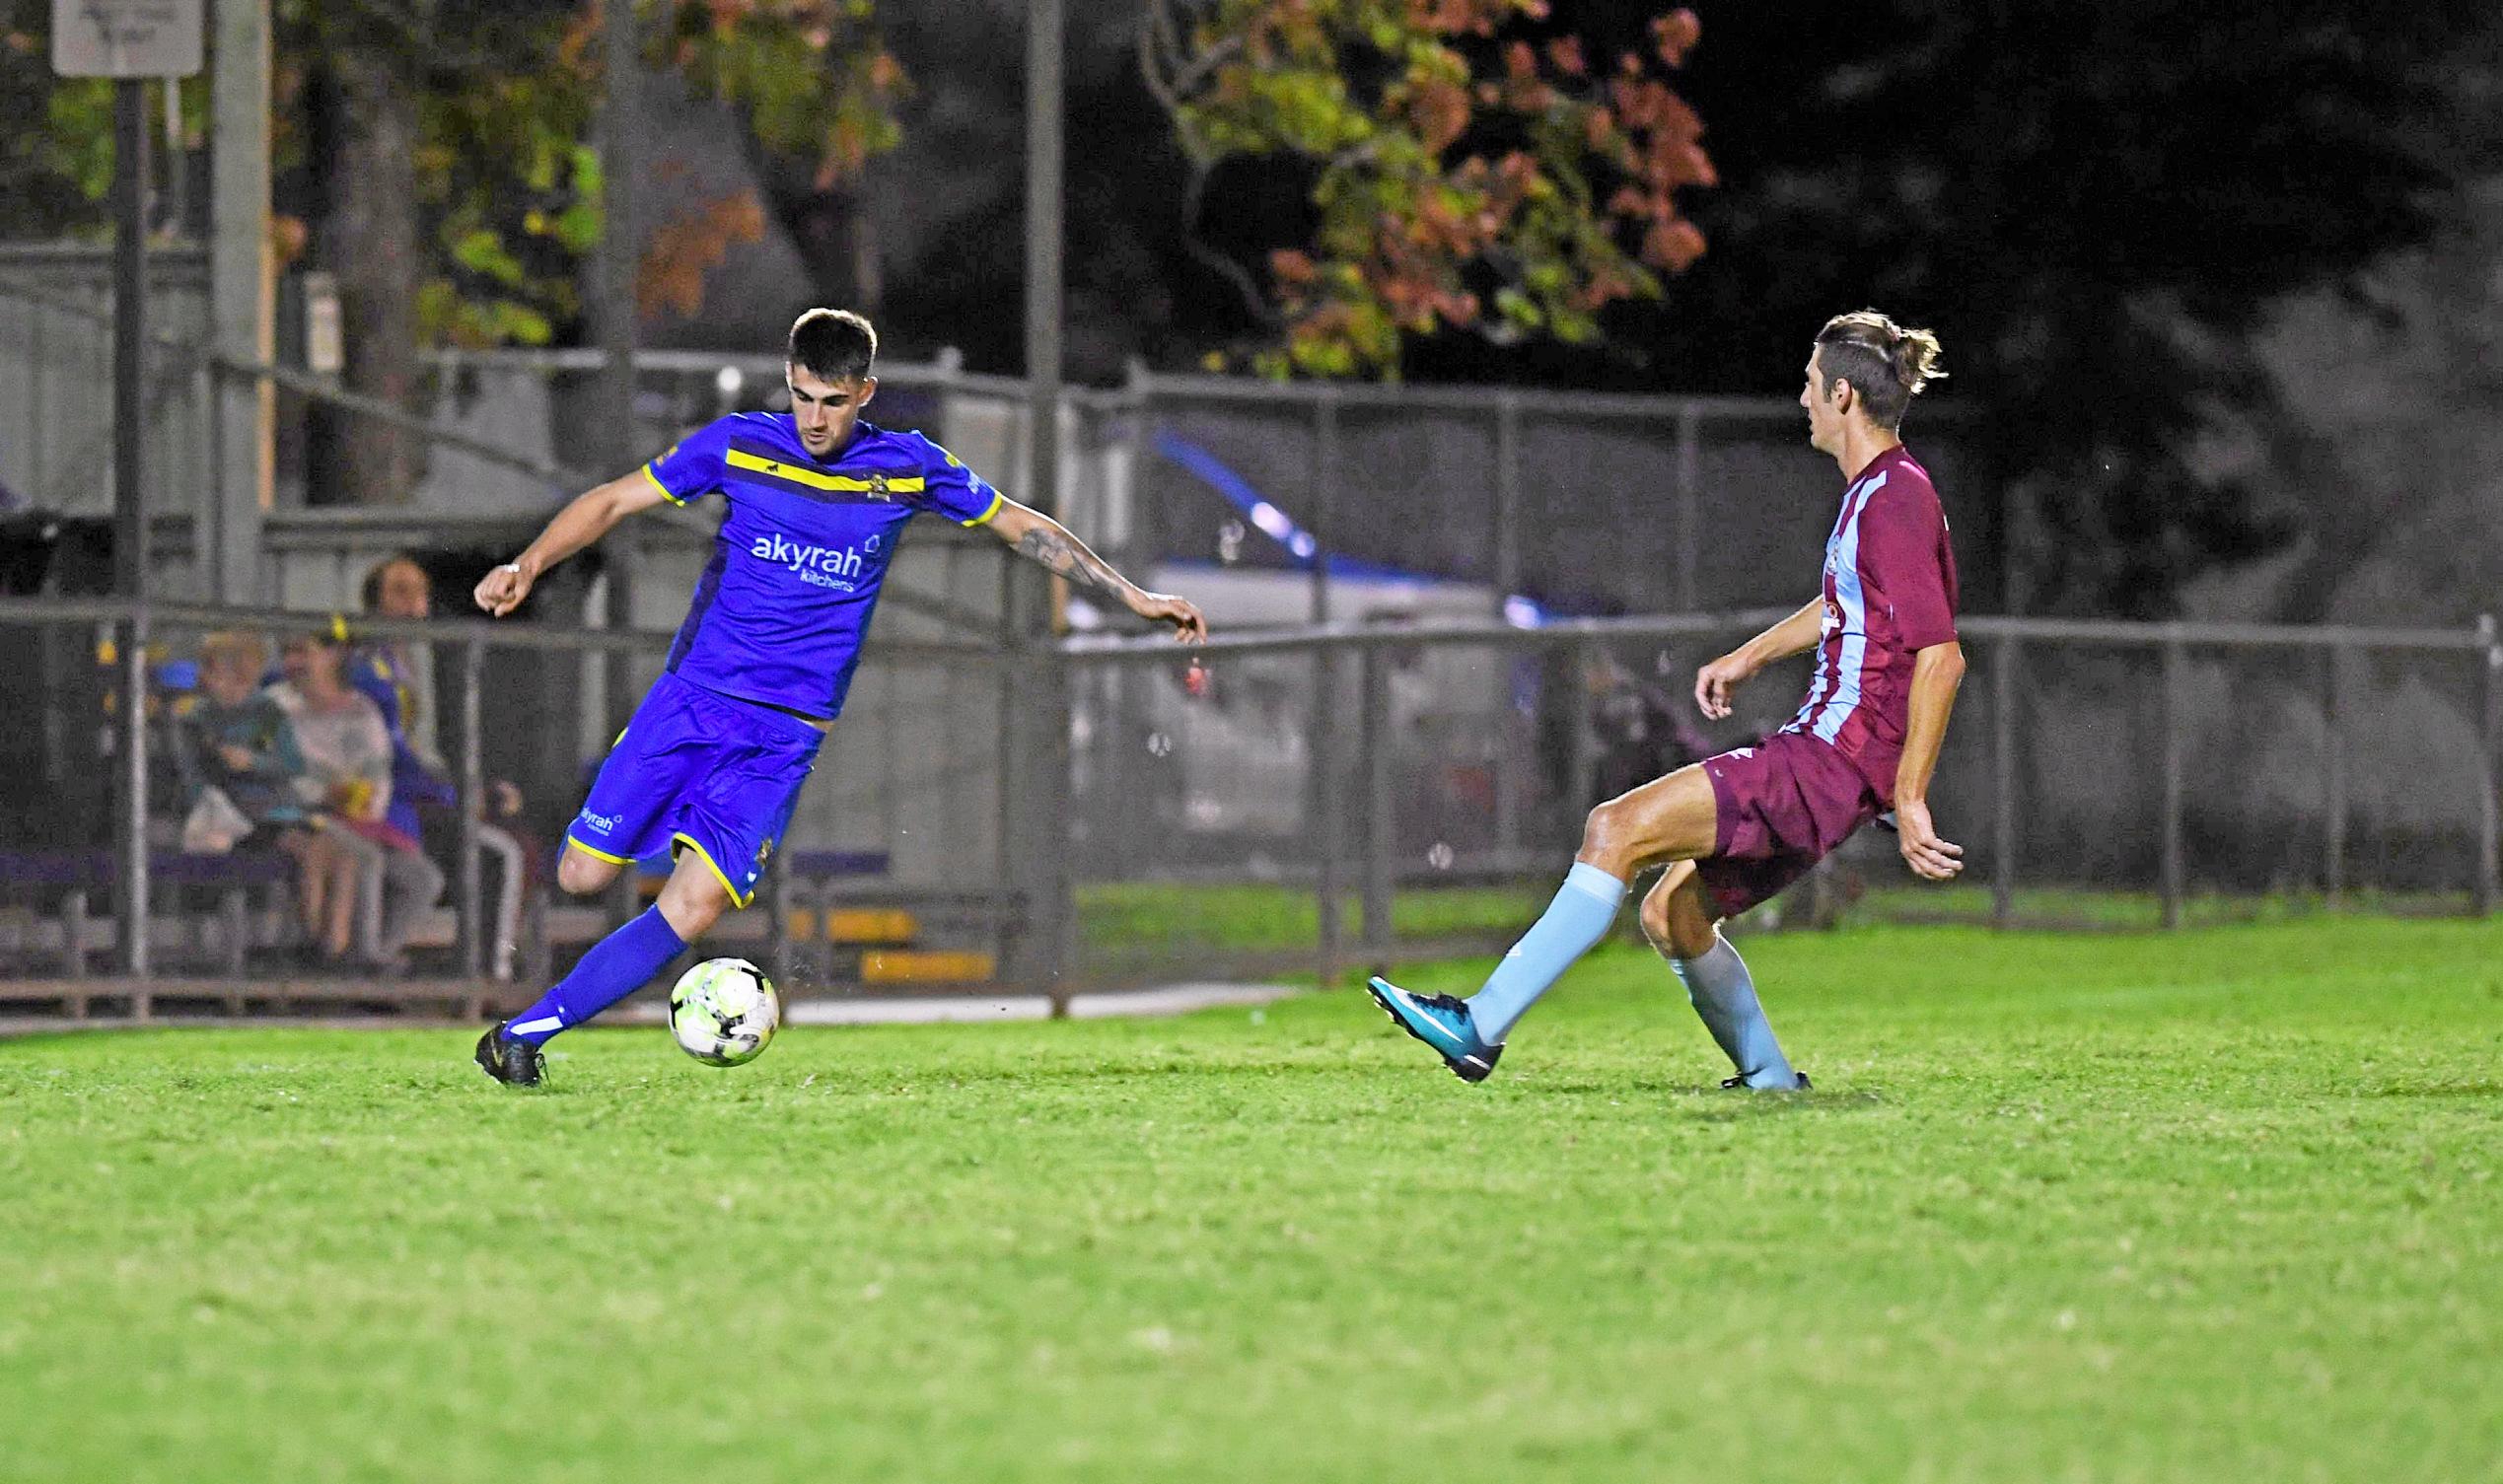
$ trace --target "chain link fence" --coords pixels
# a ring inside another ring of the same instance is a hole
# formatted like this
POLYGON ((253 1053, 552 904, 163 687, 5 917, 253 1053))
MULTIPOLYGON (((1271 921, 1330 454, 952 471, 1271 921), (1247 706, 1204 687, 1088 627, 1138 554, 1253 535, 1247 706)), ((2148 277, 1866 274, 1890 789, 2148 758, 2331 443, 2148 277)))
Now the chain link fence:
MULTIPOLYGON (((1457 950, 1495 951, 1528 922, 1568 864, 1591 805, 1713 752, 1752 742, 1787 720, 1807 680, 1804 658, 1756 678, 1729 721, 1702 723, 1690 699, 1693 669, 1774 617, 1766 614, 1566 621, 1520 629, 1481 622, 1356 625, 1214 641, 1197 671, 1163 645, 1090 638, 1063 645, 1081 724, 1073 735, 1068 865, 1082 920, 1071 974, 1083 982, 1291 969, 1324 974, 1457 950)), ((2503 654, 2490 621, 2465 631, 2108 623, 1968 618, 1963 633, 1970 664, 1931 798, 1942 831, 1967 847, 1965 878, 1943 888, 1910 878, 1883 831, 1866 831, 1818 876, 1762 909, 1754 927, 1887 917, 2027 926, 2158 927, 2314 905, 2486 913, 2496 904, 2496 765, 2503 742, 2503 654)))
MULTIPOLYGON (((1757 678, 1728 722, 1693 720, 1691 670, 1776 614, 1559 620, 1530 628, 1470 619, 1337 624, 1218 637, 1197 657, 1162 641, 1080 635, 1043 646, 966 634, 927 613, 882 629, 755 910, 708 946, 761 954, 799 994, 1015 986, 1052 991, 1256 974, 1320 973, 1501 947, 1537 912, 1599 800, 1780 726, 1805 678, 1803 661, 1757 678), (1043 715, 1065 716, 1065 753, 1035 728, 1043 715)), ((1964 628, 1971 663, 1931 801, 1943 830, 1968 850, 1963 883, 1915 884, 1873 830, 1748 926, 1821 925, 1874 916, 2025 926, 2158 927, 2312 905, 2482 914, 2497 900, 2496 765, 2503 739, 2503 649, 2490 622, 2463 631, 1971 620, 1964 628)), ((606 740, 581 741, 602 708, 595 679, 613 651, 649 672, 664 636, 537 626, 340 620, 322 614, 79 600, 0 599, 0 701, 13 707, 0 808, 0 988, 10 1000, 145 1012, 172 1000, 403 999, 366 977, 306 971, 324 947, 296 856, 199 836, 198 743, 183 728, 212 693, 210 635, 251 637, 255 684, 283 672, 286 640, 326 632, 427 658, 417 724, 439 738, 458 805, 431 815, 419 843, 438 871, 412 921, 415 979, 468 1013, 523 993, 636 906, 632 886, 604 903, 548 900, 543 872, 606 740), (517 871, 533 908, 502 907, 517 871)))

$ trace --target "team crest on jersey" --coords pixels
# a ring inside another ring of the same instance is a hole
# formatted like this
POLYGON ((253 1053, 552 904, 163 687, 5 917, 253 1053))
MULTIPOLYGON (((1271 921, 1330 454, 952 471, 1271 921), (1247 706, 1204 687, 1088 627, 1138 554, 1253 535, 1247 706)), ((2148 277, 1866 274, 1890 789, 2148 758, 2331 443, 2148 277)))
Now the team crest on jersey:
POLYGON ((760 869, 766 864, 772 851, 774 842, 769 839, 760 844, 755 856, 755 866, 760 869))
POLYGON ((883 501, 892 499, 890 476, 886 470, 873 470, 867 474, 868 492, 872 498, 883 501))

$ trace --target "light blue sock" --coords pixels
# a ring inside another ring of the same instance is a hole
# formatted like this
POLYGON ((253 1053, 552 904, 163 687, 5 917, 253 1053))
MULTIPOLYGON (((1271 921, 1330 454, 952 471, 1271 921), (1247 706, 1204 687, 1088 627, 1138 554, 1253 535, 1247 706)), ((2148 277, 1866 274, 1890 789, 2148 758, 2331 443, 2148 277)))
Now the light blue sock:
POLYGON ((537 1046, 564 1029, 583 1023, 649 982, 686 946, 655 905, 594 945, 556 986, 506 1025, 506 1036, 537 1046))
POLYGON ((1671 966, 1686 988, 1691 1002, 1713 1037, 1749 1087, 1786 1089, 1797 1087, 1797 1074, 1782 1051, 1763 1013, 1748 967, 1732 944, 1716 935, 1715 945, 1705 955, 1691 959, 1671 957, 1671 966))
POLYGON ((1626 883, 1592 865, 1577 862, 1544 913, 1511 949, 1478 994, 1466 1001, 1477 1035, 1488 1044, 1501 1044, 1511 1027, 1576 959, 1605 938, 1626 893, 1626 883))

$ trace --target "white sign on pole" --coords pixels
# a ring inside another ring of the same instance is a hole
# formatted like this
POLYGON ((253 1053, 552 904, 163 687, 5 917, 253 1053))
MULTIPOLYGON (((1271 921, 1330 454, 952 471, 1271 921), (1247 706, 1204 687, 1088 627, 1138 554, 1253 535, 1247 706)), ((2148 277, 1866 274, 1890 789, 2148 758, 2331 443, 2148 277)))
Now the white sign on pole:
POLYGON ((58 76, 128 79, 193 77, 203 66, 204 0, 52 0, 52 62, 58 76))

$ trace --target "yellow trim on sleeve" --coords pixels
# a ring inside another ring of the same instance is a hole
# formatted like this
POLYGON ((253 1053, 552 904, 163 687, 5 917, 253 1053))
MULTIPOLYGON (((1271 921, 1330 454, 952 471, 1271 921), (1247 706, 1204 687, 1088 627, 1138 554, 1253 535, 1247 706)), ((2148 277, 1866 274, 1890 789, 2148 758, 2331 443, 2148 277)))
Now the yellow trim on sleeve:
POLYGON ((586 854, 604 862, 623 866, 633 865, 633 861, 628 858, 608 853, 586 845, 568 832, 565 838, 569 847, 580 850, 586 854))
POLYGON ((925 478, 921 475, 878 475, 866 478, 848 475, 829 475, 733 449, 724 456, 729 466, 763 473, 821 490, 852 493, 898 494, 918 494, 925 492, 925 478))
POLYGON ((1003 494, 995 493, 993 501, 982 514, 972 519, 962 522, 962 526, 968 528, 984 525, 992 521, 1004 506, 1005 498, 1003 494))
POLYGON ((700 843, 684 832, 676 832, 672 837, 673 843, 682 843, 698 855, 722 886, 735 908, 745 909, 753 897, 752 890, 744 897, 733 884, 730 880, 700 843))
POLYGON ((658 477, 648 462, 640 468, 644 475, 667 500, 676 505, 682 507, 687 503, 667 488, 658 477))

